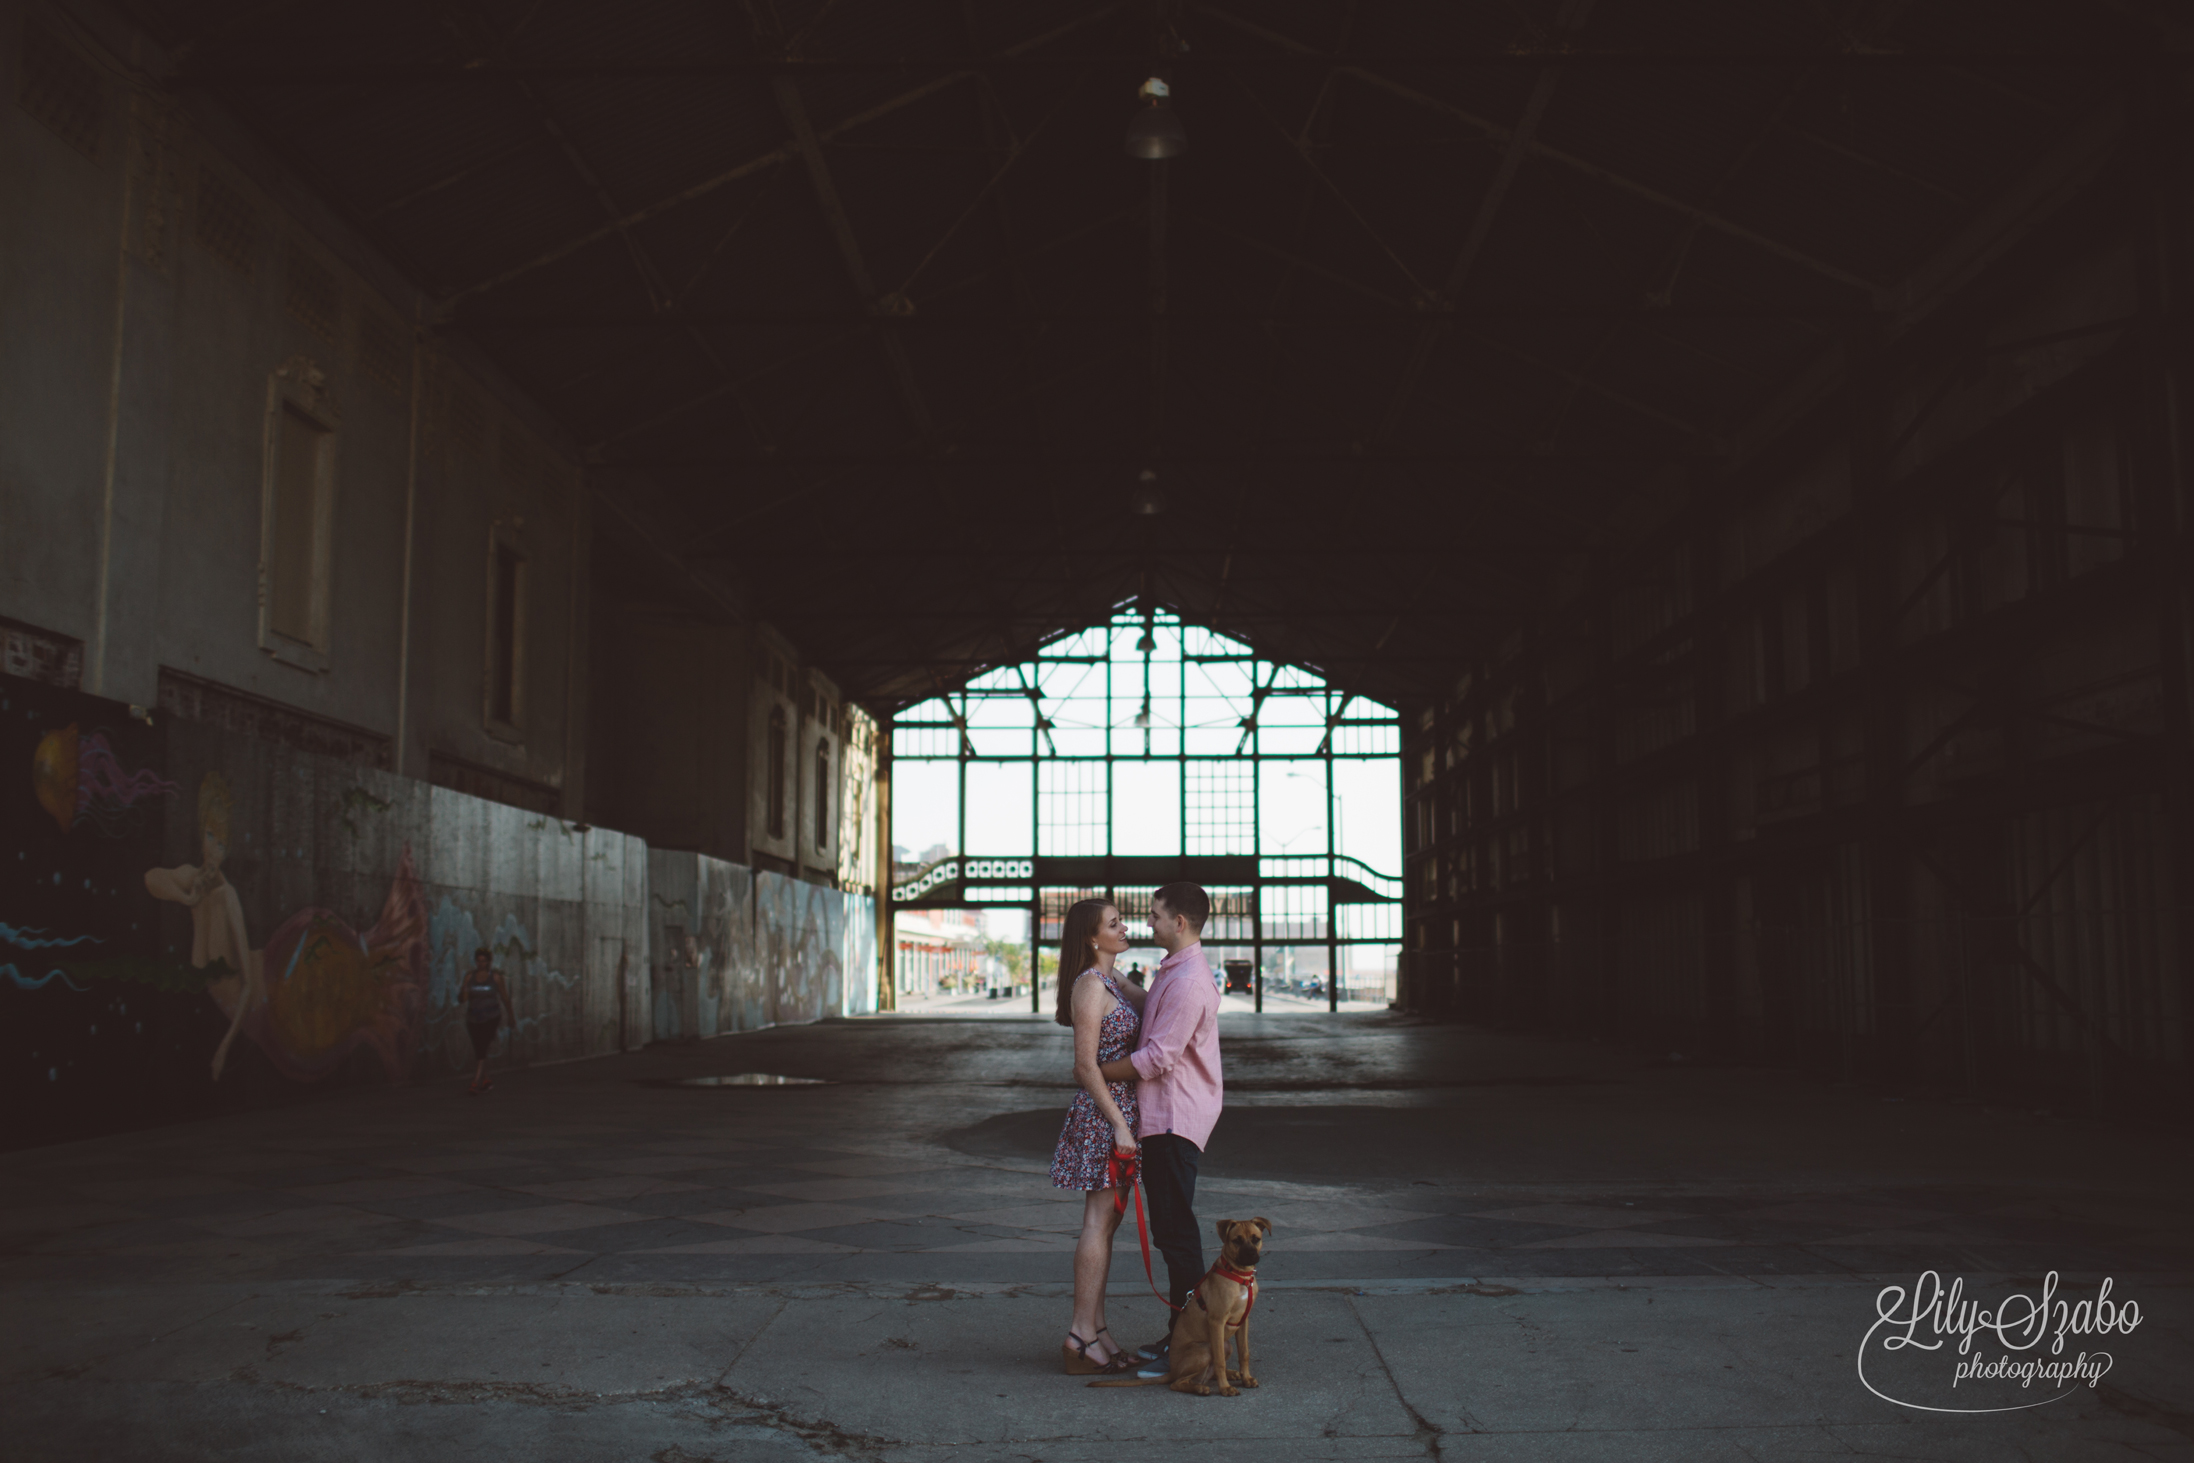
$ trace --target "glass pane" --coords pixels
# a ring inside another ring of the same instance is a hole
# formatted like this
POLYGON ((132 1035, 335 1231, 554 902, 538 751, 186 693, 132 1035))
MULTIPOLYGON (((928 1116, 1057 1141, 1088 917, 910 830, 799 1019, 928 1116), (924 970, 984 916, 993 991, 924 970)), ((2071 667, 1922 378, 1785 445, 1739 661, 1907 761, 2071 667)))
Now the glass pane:
POLYGON ((1328 947, 1319 945, 1265 946, 1263 953, 1262 975, 1266 1010, 1324 1009, 1326 1005, 1325 985, 1328 969, 1328 947))
POLYGON ((1109 816, 1105 762, 1062 762, 1044 761, 1037 764, 1039 804, 1039 853, 1052 856, 1100 855, 1108 852, 1109 816))
POLYGON ((959 851, 959 764, 955 761, 895 761, 891 773, 891 809, 895 863, 923 864, 959 851))
POLYGON ((1053 723, 1050 736, 1044 747, 1045 754, 1066 757, 1096 757, 1104 755, 1108 746, 1106 702, 1099 698, 1066 701, 1047 706, 1047 716, 1053 723))
POLYGON ((1192 662, 1185 666, 1184 746, 1188 752, 1232 755, 1243 748, 1244 730, 1240 723, 1249 713, 1253 692, 1246 665, 1236 662, 1209 664, 1192 662))
POLYGON ((1399 759, 1390 758, 1374 760, 1336 760, 1332 766, 1335 794, 1336 851, 1362 861, 1376 872, 1397 878, 1402 871, 1400 814, 1402 797, 1399 759))
POLYGON ((1111 748, 1115 756, 1131 757, 1176 755, 1180 744, 1181 688, 1177 633, 1161 622, 1151 633, 1154 648, 1147 658, 1137 647, 1145 632, 1139 621, 1117 627, 1113 640, 1111 675, 1111 748))
POLYGON ((1397 977, 1400 945, 1347 945, 1340 948, 1341 982, 1339 1010, 1384 1010, 1398 995, 1397 977))
POLYGON ((1263 939, 1268 942, 1323 940, 1327 936, 1328 892, 1324 883, 1311 884, 1267 885, 1261 891, 1260 900, 1263 939))
POLYGON ((1395 903, 1363 904, 1351 903, 1336 906, 1335 915, 1339 936, 1343 939, 1396 941, 1402 936, 1402 905, 1395 903))
MULTIPOLYGON (((1217 969, 1221 957, 1214 952, 1219 946, 1246 945, 1255 937, 1256 890, 1246 887, 1206 887, 1212 903, 1212 911, 1202 932, 1202 941, 1206 948, 1206 959, 1217 969)), ((1246 948, 1241 958, 1249 958, 1246 948)))
POLYGON ((1180 855, 1182 814, 1180 764, 1172 761, 1122 761, 1114 764, 1113 852, 1124 855, 1173 856, 1180 855))
POLYGON ((1026 761, 970 761, 966 766, 967 810, 966 814, 967 850, 971 857, 1026 856, 1035 853, 1033 764, 1026 761))
POLYGON ((1032 752, 1031 733, 1036 712, 1025 695, 1017 686, 1010 690, 995 690, 969 697, 967 719, 970 735, 976 754, 982 756, 1025 756, 1032 752))
POLYGON ((908 724, 902 720, 894 722, 892 734, 893 753, 896 758, 951 757, 958 755, 959 737, 957 729, 948 725, 928 724, 908 724))
POLYGON ((1260 809, 1261 851, 1266 855, 1321 855, 1327 852, 1327 811, 1324 761, 1307 759, 1296 761, 1266 761, 1261 768, 1260 809))
MULTIPOLYGON (((1336 729, 1334 747, 1336 755, 1397 756, 1400 750, 1400 734, 1398 725, 1390 724, 1366 725, 1344 725, 1336 729)), ((1352 718, 1361 706, 1351 709, 1352 718)))
POLYGON ((1255 764, 1248 759, 1190 760, 1185 765, 1187 812, 1187 853, 1194 855, 1254 854, 1256 809, 1254 791, 1255 764))
MULTIPOLYGON (((1283 690, 1267 697, 1258 711, 1260 749, 1268 754, 1297 755, 1317 752, 1323 740, 1328 713, 1326 695, 1322 692, 1312 695, 1289 693, 1283 690)), ((1284 671, 1280 680, 1284 688, 1289 678, 1284 671)))

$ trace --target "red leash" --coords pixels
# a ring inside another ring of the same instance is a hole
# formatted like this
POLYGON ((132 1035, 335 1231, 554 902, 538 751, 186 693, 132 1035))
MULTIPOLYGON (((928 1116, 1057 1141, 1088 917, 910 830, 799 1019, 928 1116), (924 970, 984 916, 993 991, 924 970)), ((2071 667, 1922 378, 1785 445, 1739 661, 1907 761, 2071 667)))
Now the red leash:
MULTIPOLYGON (((1124 1214, 1129 1191, 1133 1192, 1141 1248, 1147 1283, 1155 1297, 1177 1314, 1186 1307, 1175 1305, 1156 1288, 1152 1264, 1149 1233, 1141 1189, 1138 1184, 1140 1160, 1139 1153, 1122 1156, 1115 1147, 1108 1155, 1108 1186, 1115 1190, 1115 1212, 1124 1214)), ((1247 1320, 1256 1300, 1256 1278, 1254 1274, 1232 1271, 1221 1258, 1206 1271, 1245 1288, 1246 1294, 1243 1321, 1232 1323, 1229 1329, 1236 1329, 1247 1320)))
POLYGON ((1152 1265, 1149 1233, 1141 1189, 1138 1185, 1140 1158, 1139 1152, 1123 1156, 1115 1146, 1109 1151, 1108 1164, 1109 1186, 1115 1190, 1115 1212, 1124 1214, 1129 1193, 1133 1192, 1138 1231, 1147 1283, 1155 1296, 1172 1311, 1179 1312, 1183 1307, 1175 1305, 1156 1288, 1152 1265))

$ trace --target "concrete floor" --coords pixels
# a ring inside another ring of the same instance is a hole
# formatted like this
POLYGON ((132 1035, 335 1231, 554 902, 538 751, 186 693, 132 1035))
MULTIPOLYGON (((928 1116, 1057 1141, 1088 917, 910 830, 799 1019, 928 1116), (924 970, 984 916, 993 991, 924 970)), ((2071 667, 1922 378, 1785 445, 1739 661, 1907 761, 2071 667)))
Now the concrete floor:
MULTIPOLYGON (((1781 1072, 1648 1064, 1604 1049, 1378 1015, 1229 1014, 1222 1019, 1231 1106, 1211 1145, 1199 1208, 1206 1221, 1263 1214, 1276 1224, 1253 1333, 1262 1388, 1232 1399, 1088 1390, 1056 1369, 1077 1200, 1043 1177, 1065 1098, 1066 1033, 1044 1021, 884 1017, 767 1032, 510 1075, 483 1100, 444 1083, 0 1155, 6 1459, 627 1460, 1250 1458, 1623 1459, 2194 1459, 2190 1168, 2185 1140, 2025 1112, 1906 1100, 1781 1072), (1928 1406, 2044 1405, 1994 1414, 1929 1413, 1879 1400, 1854 1374, 1880 1289, 1931 1268, 1985 1296, 2034 1291, 2053 1269, 2076 1300, 2105 1276, 2143 1311, 2137 1330, 2069 1347, 2113 1356, 2098 1386, 1947 1384, 1952 1351, 1868 1356, 1878 1386, 1928 1406), (827 1087, 679 1087, 679 1078, 752 1071, 832 1079, 827 1087)), ((1129 1232, 1115 1258, 1112 1328, 1133 1341, 1161 1327, 1129 1232)))

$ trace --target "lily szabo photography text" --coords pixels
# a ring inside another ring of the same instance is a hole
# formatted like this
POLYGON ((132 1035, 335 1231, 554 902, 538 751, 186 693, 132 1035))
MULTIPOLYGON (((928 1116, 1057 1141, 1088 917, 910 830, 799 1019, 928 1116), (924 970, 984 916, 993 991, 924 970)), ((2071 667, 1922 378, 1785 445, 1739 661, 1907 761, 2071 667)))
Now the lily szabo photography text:
POLYGON ((250 0, 0 0, 0 1257, 6 1462, 766 1463, 787 1450, 849 1460, 1901 1458, 2083 1463, 2183 1454, 2194 1426, 2194 336, 2194 10, 2173 0, 516 0, 398 6, 250 0))
POLYGON ((1920 1410, 1979 1412, 2017 1410, 2063 1400, 2070 1386, 2096 1387, 2116 1362, 2106 1338, 2132 1335, 2143 1320, 2138 1301, 2112 1299, 2114 1280, 2105 1276, 2090 1295, 2059 1292, 2059 1274, 2052 1270, 2033 1293, 1978 1287, 1969 1297, 1963 1277, 1953 1277, 1946 1286, 1936 1271, 1926 1271, 1911 1286, 1887 1285, 1876 1296, 1877 1318, 1860 1349, 1857 1368, 1860 1379, 1877 1397, 1920 1410), (1958 1406, 1943 1406, 1936 1402, 1945 1387, 1960 1394, 1958 1406), (1911 1353, 1900 1368, 1887 1361, 1901 1352, 1911 1353), (1867 1374, 1870 1356, 1876 1360, 1874 1377, 1867 1374), (1921 1364, 1922 1353, 1930 1355, 1937 1365, 1921 1364))

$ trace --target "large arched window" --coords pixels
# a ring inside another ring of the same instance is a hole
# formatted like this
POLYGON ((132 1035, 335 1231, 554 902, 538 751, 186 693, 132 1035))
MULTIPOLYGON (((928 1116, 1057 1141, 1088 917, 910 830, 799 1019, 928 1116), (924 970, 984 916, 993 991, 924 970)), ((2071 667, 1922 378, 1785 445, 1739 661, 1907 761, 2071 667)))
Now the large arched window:
POLYGON ((767 754, 768 828, 770 837, 781 840, 786 834, 787 724, 783 707, 772 708, 768 730, 767 754))
MULTIPOLYGON (((1393 996, 1401 931, 1400 725, 1396 710, 1333 686, 1318 672, 1265 658, 1247 643, 1184 622, 1171 612, 1140 613, 1130 605, 1102 624, 1052 638, 1028 661, 982 673, 944 695, 901 709, 893 720, 890 786, 893 843, 906 851, 893 883, 896 908, 989 906, 1030 912, 1038 945, 1056 940, 1065 908, 1095 892, 1119 901, 1137 936, 1151 888, 1177 878, 1203 883, 1214 904, 1203 934, 1206 960, 1277 1009, 1383 1008, 1393 996)), ((1126 958, 1151 966, 1156 958, 1145 951, 1126 958)))
POLYGON ((816 792, 814 838, 817 849, 827 848, 829 844, 829 833, 832 799, 832 787, 830 745, 828 739, 818 739, 816 751, 816 792))

